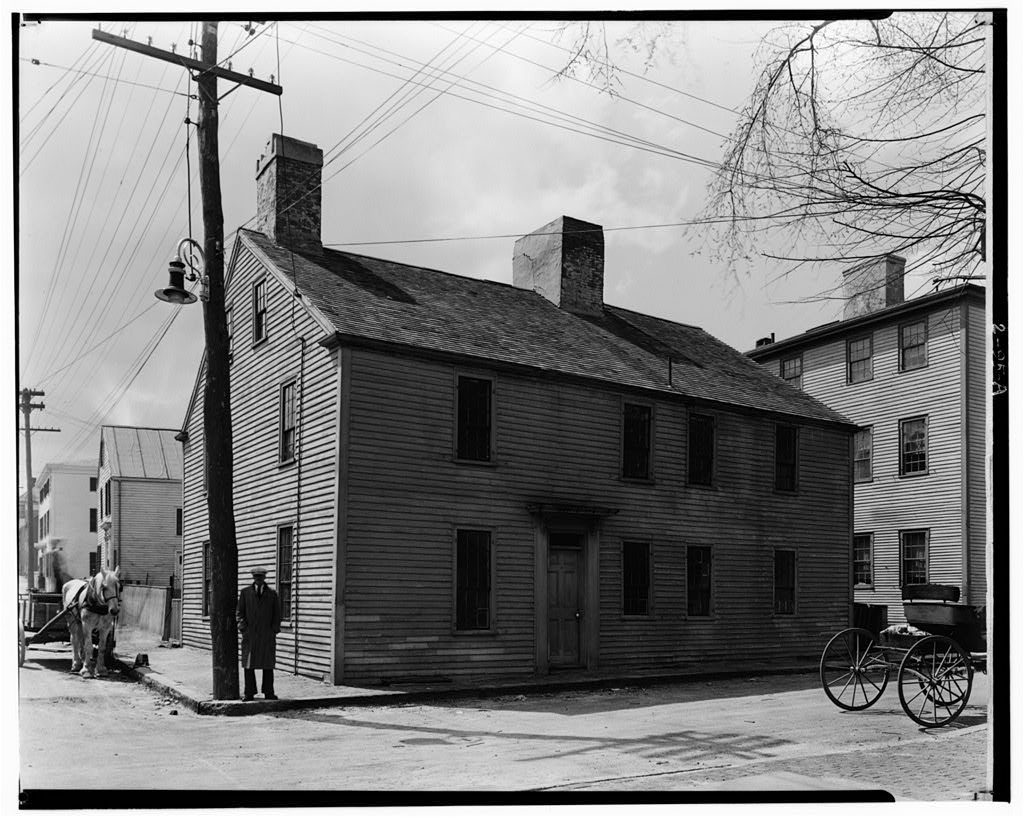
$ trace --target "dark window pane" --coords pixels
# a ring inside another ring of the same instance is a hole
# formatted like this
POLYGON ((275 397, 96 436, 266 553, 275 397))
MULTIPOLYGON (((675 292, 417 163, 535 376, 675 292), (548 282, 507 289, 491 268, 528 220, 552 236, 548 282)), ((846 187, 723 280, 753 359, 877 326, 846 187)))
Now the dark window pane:
POLYGON ((802 358, 798 356, 793 358, 785 359, 781 361, 781 377, 789 383, 798 388, 802 386, 802 358))
POLYGON ((901 474, 910 474, 927 472, 927 424, 924 418, 900 422, 901 448, 901 474))
POLYGON ((900 332, 901 357, 900 362, 901 369, 906 370, 924 367, 927 363, 926 328, 926 323, 923 321, 901 327, 900 332))
POLYGON ((691 616, 708 616, 711 612, 711 547, 688 547, 687 552, 687 614, 691 616))
POLYGON ((457 455, 459 459, 478 461, 491 461, 491 380, 460 376, 458 380, 457 435, 457 455))
POLYGON ((797 486, 797 428, 785 425, 775 425, 775 489, 781 491, 795 491, 797 486))
POLYGON ((266 308, 265 281, 260 281, 254 285, 253 292, 253 336, 254 344, 266 338, 266 308))
POLYGON ((854 434, 854 480, 859 481, 868 481, 872 479, 872 458, 873 430, 869 428, 860 430, 854 434))
POLYGON ((176 535, 181 537, 183 528, 183 513, 181 508, 176 508, 176 535))
POLYGON ((851 384, 872 379, 872 342, 870 337, 854 340, 848 343, 848 380, 851 384))
POLYGON ((623 614, 628 615, 647 615, 649 611, 649 589, 650 579, 649 544, 642 542, 625 542, 623 546, 622 569, 623 591, 623 614))
POLYGON ((292 382, 281 387, 279 419, 280 438, 279 443, 279 458, 281 463, 293 460, 295 456, 295 384, 292 382))
POLYGON ((872 585, 872 535, 855 535, 853 543, 854 549, 853 565, 854 581, 855 585, 872 585))
POLYGON ((651 407, 637 404, 625 403, 623 411, 623 476, 627 478, 645 479, 650 477, 650 447, 651 407))
POLYGON ((715 423, 713 417, 704 415, 691 414, 689 418, 688 463, 688 483, 702 485, 711 485, 713 478, 714 440, 715 423))
POLYGON ((89 508, 89 532, 97 532, 97 509, 93 508, 89 508))
POLYGON ((489 629, 490 622, 490 532, 459 529, 457 533, 456 578, 456 629, 461 630, 489 629))
POLYGON ((293 528, 289 526, 278 529, 278 565, 277 588, 282 608, 282 616, 284 620, 290 620, 291 616, 293 563, 293 528))
POLYGON ((99 478, 93 477, 89 477, 89 491, 94 493, 97 489, 97 479, 99 478))
POLYGON ((784 550, 775 550, 775 579, 774 612, 778 614, 795 614, 795 552, 784 550))

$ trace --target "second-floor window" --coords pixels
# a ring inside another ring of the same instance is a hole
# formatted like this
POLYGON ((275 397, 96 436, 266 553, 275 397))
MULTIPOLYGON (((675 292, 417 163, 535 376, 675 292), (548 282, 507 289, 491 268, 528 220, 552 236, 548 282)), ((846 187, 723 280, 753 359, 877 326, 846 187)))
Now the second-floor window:
POLYGON ((622 476, 626 478, 639 479, 648 479, 651 475, 651 426, 652 408, 648 405, 624 403, 623 408, 622 459, 622 476))
POLYGON ((865 337, 848 341, 847 346, 847 381, 852 384, 871 380, 873 376, 872 359, 872 336, 865 337))
POLYGON ((285 463, 293 461, 295 457, 296 423, 295 394, 295 381, 283 384, 280 390, 279 413, 279 463, 285 463))
POLYGON ((858 534, 853 537, 853 566, 854 584, 858 586, 869 586, 873 585, 872 574, 872 544, 873 536, 869 534, 858 534))
POLYGON ((488 379, 465 376, 459 376, 457 382, 457 433, 456 457, 461 460, 487 462, 491 460, 492 444, 492 405, 491 400, 492 382, 488 379))
POLYGON ((923 320, 916 322, 902 325, 899 330, 900 348, 900 370, 911 370, 927 366, 927 322, 923 320))
POLYGON ((900 475, 924 474, 928 472, 927 441, 927 417, 920 417, 900 421, 900 475))
POLYGON ((689 483, 695 485, 711 485, 713 480, 715 433, 715 420, 713 416, 691 413, 689 417, 688 430, 687 478, 689 483))
POLYGON ((622 552, 623 615, 645 616, 649 614, 650 592, 650 547, 648 542, 623 542, 622 552))
POLYGON ((775 424, 775 490, 780 491, 797 491, 798 437, 798 429, 794 426, 783 424, 775 424))
POLYGON ((781 359, 780 364, 780 375, 785 381, 798 388, 802 388, 802 357, 798 355, 793 357, 781 359))
POLYGON ((865 482, 872 480, 872 463, 873 431, 871 427, 867 427, 856 432, 854 436, 854 482, 865 482))
POLYGON ((104 484, 103 493, 105 502, 104 511, 104 515, 108 517, 112 514, 111 503, 111 480, 109 480, 104 484))
POLYGON ((253 344, 257 344, 266 339, 267 333, 266 280, 257 281, 253 286, 253 344))
POLYGON ((98 477, 89 477, 89 492, 96 492, 98 483, 98 477))
POLYGON ((89 532, 97 532, 98 528, 97 521, 97 508, 89 508, 89 532))

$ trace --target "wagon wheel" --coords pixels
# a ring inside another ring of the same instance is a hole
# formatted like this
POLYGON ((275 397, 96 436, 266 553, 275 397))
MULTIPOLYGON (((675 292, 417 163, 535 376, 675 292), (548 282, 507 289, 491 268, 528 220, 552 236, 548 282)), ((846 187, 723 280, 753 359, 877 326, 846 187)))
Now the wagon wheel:
POLYGON ((18 627, 19 644, 18 651, 18 665, 19 667, 23 666, 25 660, 27 643, 23 623, 19 620, 18 627))
POLYGON ((915 721, 925 727, 939 727, 950 723, 962 712, 970 696, 973 678, 973 669, 969 655, 951 637, 932 635, 920 639, 909 649, 900 666, 898 680, 899 698, 904 711, 915 721))
POLYGON ((851 628, 840 632, 833 636, 824 649, 820 664, 820 679, 825 693, 832 702, 841 708, 854 711, 866 709, 876 702, 883 693, 889 679, 890 667, 883 650, 878 646, 870 632, 860 628, 851 628))

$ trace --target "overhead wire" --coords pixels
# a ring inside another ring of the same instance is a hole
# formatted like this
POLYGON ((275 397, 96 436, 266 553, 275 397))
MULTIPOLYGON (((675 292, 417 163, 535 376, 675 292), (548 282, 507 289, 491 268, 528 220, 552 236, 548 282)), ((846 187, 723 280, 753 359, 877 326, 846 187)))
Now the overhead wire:
POLYGON ((64 68, 64 73, 60 75, 54 83, 44 90, 37 100, 19 115, 19 123, 24 124, 26 120, 31 114, 47 97, 51 92, 73 72, 78 72, 77 66, 79 62, 84 62, 90 50, 94 49, 97 45, 96 41, 91 41, 74 61, 70 67, 55 66, 37 59, 22 57, 20 59, 34 64, 43 65, 59 68, 64 68))

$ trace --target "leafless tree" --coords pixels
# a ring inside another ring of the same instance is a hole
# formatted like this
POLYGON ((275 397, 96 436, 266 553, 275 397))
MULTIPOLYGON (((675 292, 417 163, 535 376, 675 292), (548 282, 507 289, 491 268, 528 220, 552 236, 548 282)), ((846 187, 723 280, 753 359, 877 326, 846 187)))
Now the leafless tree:
POLYGON ((708 243, 737 272, 754 254, 781 261, 784 275, 806 264, 854 263, 887 252, 912 255, 915 268, 931 264, 936 277, 967 276, 978 273, 985 257, 986 162, 986 19, 972 14, 910 11, 880 20, 818 22, 775 29, 762 43, 757 60, 763 68, 713 178, 704 215, 712 225, 708 243), (770 253, 768 248, 800 248, 790 253, 770 253))
POLYGON ((680 30, 660 21, 642 21, 622 30, 621 34, 610 39, 608 27, 603 22, 580 20, 557 25, 553 32, 555 43, 566 43, 567 57, 554 79, 571 78, 582 79, 600 90, 614 96, 622 84, 619 76, 621 58, 625 53, 639 59, 642 72, 646 73, 662 54, 671 56, 672 48, 665 48, 667 41, 679 38, 680 30))

